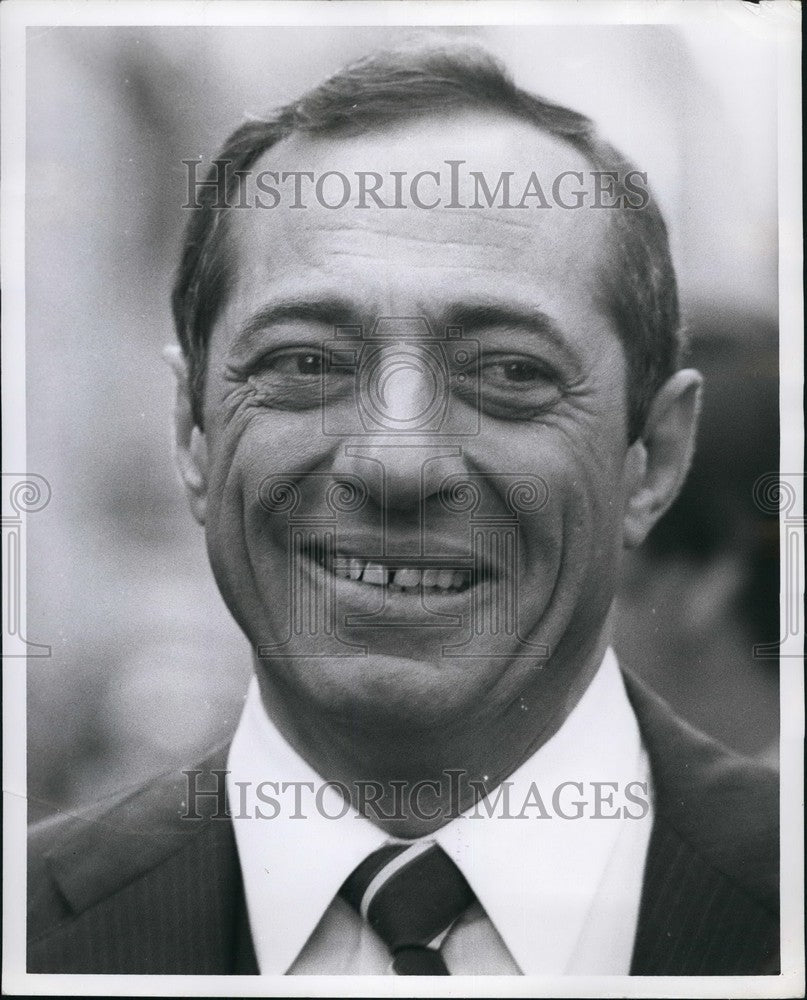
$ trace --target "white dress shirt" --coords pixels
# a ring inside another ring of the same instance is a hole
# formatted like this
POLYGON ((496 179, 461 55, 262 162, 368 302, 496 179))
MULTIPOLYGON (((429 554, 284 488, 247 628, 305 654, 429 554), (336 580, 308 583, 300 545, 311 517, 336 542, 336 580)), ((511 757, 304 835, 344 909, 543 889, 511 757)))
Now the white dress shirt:
MULTIPOLYGON (((559 731, 507 779, 509 810, 493 790, 487 801, 469 809, 429 836, 457 863, 478 899, 452 927, 441 948, 451 974, 628 974, 635 935, 644 869, 653 816, 649 763, 613 651, 609 649, 594 679, 559 731), (582 782, 584 791, 565 785, 554 809, 553 793, 564 782, 582 782), (560 813, 575 815, 574 801, 584 802, 583 817, 566 820, 560 813), (600 782, 600 809, 592 782, 600 782), (544 808, 536 803, 533 782, 544 808)), ((261 974, 391 974, 390 952, 370 927, 336 894, 344 880, 371 852, 395 839, 358 813, 293 750, 269 720, 253 678, 228 759, 228 790, 254 948, 261 974), (257 791, 262 782, 276 782, 263 788, 263 801, 257 791)))

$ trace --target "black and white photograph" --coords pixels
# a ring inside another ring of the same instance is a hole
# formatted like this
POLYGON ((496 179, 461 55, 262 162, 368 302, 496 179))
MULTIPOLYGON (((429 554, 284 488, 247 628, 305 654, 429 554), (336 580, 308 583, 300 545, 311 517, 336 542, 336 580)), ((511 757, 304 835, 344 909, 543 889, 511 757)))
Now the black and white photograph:
POLYGON ((4 991, 33 995, 777 997, 803 996, 804 490, 800 66, 801 8, 788 0, 542 2, 58 3, 12 0, 2 5, 4 991))

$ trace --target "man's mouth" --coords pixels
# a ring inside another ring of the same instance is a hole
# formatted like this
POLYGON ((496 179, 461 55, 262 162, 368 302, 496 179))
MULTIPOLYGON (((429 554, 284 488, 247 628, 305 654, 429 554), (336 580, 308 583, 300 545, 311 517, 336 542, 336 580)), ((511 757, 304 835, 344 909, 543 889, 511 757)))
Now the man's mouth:
POLYGON ((388 592, 412 595, 462 594, 483 579, 490 579, 490 574, 483 566, 475 565, 472 557, 464 556, 416 557, 397 556, 386 558, 361 556, 352 552, 327 552, 321 544, 304 546, 301 553, 312 559, 321 569, 339 579, 368 587, 383 588, 388 592))
POLYGON ((337 577, 377 587, 385 587, 391 592, 421 593, 454 591, 462 592, 470 586, 471 573, 469 569, 440 566, 424 566, 386 564, 370 560, 336 557, 330 565, 323 564, 337 577))

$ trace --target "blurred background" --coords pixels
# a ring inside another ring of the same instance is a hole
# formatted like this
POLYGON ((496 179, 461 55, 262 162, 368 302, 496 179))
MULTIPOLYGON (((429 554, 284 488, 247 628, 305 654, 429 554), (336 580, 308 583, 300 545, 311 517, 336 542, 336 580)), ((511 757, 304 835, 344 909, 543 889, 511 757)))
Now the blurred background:
MULTIPOLYGON (((431 30, 427 28, 29 28, 27 83, 27 401, 28 469, 49 479, 51 504, 28 520, 28 639, 52 645, 52 657, 29 661, 28 711, 30 819, 85 800, 180 763, 235 728, 249 674, 249 650, 219 598, 207 564, 202 532, 190 518, 171 464, 172 381, 160 351, 173 337, 168 299, 183 226, 186 182, 182 160, 202 156, 206 162, 242 119, 289 100, 357 56, 431 30)), ((619 599, 616 652, 689 719, 736 749, 776 762, 778 721, 777 661, 753 658, 753 645, 778 639, 778 525, 752 499, 753 482, 778 466, 776 63, 772 44, 729 17, 721 27, 474 27, 440 31, 481 41, 506 61, 520 85, 593 116, 606 136, 645 169, 668 220, 694 362, 708 376, 705 410, 695 468, 683 495, 642 552, 628 562, 619 599)))

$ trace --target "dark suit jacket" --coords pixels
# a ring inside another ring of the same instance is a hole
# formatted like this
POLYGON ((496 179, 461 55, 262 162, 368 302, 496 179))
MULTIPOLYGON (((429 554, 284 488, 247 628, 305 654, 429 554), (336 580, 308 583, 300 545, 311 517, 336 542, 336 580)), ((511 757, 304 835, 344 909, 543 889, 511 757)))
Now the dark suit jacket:
MULTIPOLYGON (((187 780, 180 771, 81 812, 44 821, 31 829, 29 850, 28 971, 32 973, 257 974, 231 820, 215 817, 217 802, 207 799, 207 815, 197 820, 184 819, 187 780)), ((776 773, 733 754, 676 718, 665 704, 628 674, 624 676, 650 758, 655 792, 655 820, 650 842, 631 971, 635 975, 758 974, 779 972, 778 827, 778 783, 776 773)), ((197 767, 204 772, 226 768, 227 745, 222 745, 197 767)))

